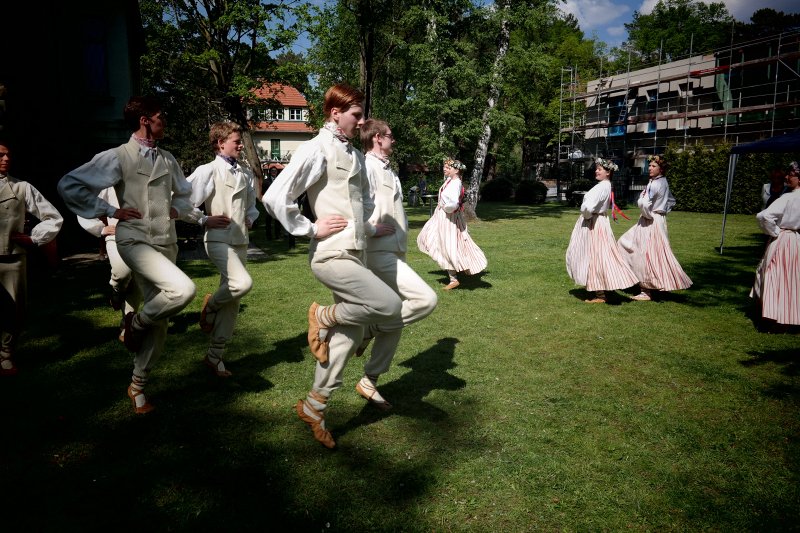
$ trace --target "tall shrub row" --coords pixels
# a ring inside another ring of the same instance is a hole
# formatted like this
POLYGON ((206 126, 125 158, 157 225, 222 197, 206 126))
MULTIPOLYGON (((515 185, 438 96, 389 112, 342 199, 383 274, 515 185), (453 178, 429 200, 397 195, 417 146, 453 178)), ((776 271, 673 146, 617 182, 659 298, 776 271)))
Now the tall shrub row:
MULTIPOLYGON (((724 208, 731 145, 722 143, 711 148, 701 147, 683 151, 679 146, 669 146, 664 155, 671 164, 667 174, 672 193, 676 198, 676 210, 696 212, 721 213, 724 208)), ((763 184, 767 182, 770 170, 777 166, 785 169, 790 161, 797 160, 800 154, 744 154, 739 157, 735 173, 728 213, 754 214, 762 209, 761 191, 763 184)))

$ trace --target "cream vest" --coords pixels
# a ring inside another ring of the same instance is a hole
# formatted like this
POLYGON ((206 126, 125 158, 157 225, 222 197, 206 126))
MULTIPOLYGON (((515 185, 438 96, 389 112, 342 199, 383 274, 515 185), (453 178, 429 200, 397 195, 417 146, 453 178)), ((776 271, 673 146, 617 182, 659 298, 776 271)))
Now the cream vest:
POLYGON ((247 185, 253 180, 240 165, 233 171, 228 164, 215 156, 215 160, 205 165, 210 166, 213 174, 214 190, 205 203, 206 215, 226 215, 232 220, 227 228, 206 228, 205 241, 222 242, 233 245, 245 245, 249 243, 248 231, 245 220, 248 208, 254 201, 254 191, 247 185))
POLYGON ((159 245, 173 244, 177 242, 174 220, 170 219, 173 174, 178 167, 177 162, 168 152, 158 149, 158 155, 154 162, 140 154, 139 145, 134 139, 116 149, 121 166, 123 178, 114 187, 121 208, 136 208, 144 218, 119 221, 116 230, 116 242, 121 243, 127 240, 159 245))
POLYGON ((20 254, 25 253, 25 249, 11 242, 10 237, 11 233, 16 232, 24 232, 24 227, 25 217, 27 209, 25 199, 25 195, 26 189, 22 183, 8 176, 5 184, 0 189, 0 255, 20 254))
POLYGON ((317 218, 333 215, 341 215, 349 221, 347 227, 342 231, 315 242, 316 250, 366 250, 366 237, 364 229, 364 213, 363 200, 364 188, 368 186, 363 153, 352 147, 349 154, 339 149, 322 134, 320 145, 325 154, 327 167, 320 179, 308 188, 307 193, 312 210, 317 218))
POLYGON ((397 177, 393 171, 384 167, 384 164, 374 157, 366 156, 366 163, 370 176, 374 177, 376 190, 373 191, 375 208, 370 220, 374 224, 381 223, 391 225, 396 229, 394 234, 381 237, 373 237, 368 239, 368 251, 385 251, 407 253, 407 239, 408 223, 403 204, 402 190, 398 190, 399 185, 397 177))

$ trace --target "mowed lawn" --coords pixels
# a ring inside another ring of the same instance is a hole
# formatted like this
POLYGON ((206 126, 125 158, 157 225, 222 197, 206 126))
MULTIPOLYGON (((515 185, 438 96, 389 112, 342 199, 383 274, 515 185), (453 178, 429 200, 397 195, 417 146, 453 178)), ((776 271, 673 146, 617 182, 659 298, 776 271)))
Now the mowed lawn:
MULTIPOLYGON (((108 264, 68 258, 57 272, 31 279, 28 324, 18 351, 19 376, 0 380, 0 400, 4 407, 0 469, 0 530, 16 531, 797 531, 800 523, 800 378, 800 335, 761 333, 748 294, 764 243, 753 215, 728 216, 724 253, 719 253, 722 215, 672 212, 667 219, 673 250, 695 285, 647 303, 629 300, 634 291, 618 291, 607 305, 588 305, 566 274, 564 255, 579 210, 554 203, 537 206, 482 203, 469 231, 490 260, 488 270, 449 292, 439 291, 447 276, 415 247, 415 238, 428 216, 428 207, 410 208, 409 262, 439 293, 439 306, 429 318, 406 328, 392 369, 380 380, 381 392, 396 407, 387 414, 372 408, 353 391, 364 361, 354 357, 329 405, 328 423, 339 446, 334 452, 321 447, 292 410, 311 385, 315 365, 306 343, 306 313, 310 302, 330 303, 330 294, 309 273, 306 241, 289 251, 283 242, 266 241, 259 225, 251 237, 269 256, 249 263, 255 288, 245 297, 227 360, 234 377, 220 381, 201 363, 208 340, 197 325, 203 293, 213 291, 219 276, 207 260, 180 260, 180 265, 197 284, 197 298, 171 322, 165 351, 146 391, 158 410, 146 416, 134 415, 126 392, 133 359, 117 339, 119 316, 107 304, 108 264)), ((612 224, 618 237, 635 222, 612 224)))

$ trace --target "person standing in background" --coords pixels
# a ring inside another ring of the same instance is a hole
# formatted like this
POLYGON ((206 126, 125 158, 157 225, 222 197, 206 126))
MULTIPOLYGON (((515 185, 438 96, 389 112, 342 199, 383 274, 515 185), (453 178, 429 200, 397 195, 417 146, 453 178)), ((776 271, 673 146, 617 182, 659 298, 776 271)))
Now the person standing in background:
MULTIPOLYGON (((267 240, 277 240, 281 238, 284 232, 283 228, 278 220, 272 217, 267 213, 265 217, 265 227, 267 240)), ((280 172, 277 167, 272 166, 268 169, 263 188, 265 194, 266 192, 278 176, 280 172)))
POLYGON ((24 324, 27 302, 27 251, 46 245, 54 240, 61 229, 63 218, 55 207, 30 183, 16 179, 9 174, 11 155, 11 147, 9 141, 0 138, 0 376, 14 376, 18 371, 14 359, 17 343, 24 324), (24 232, 26 213, 40 220, 31 230, 30 236, 24 232))
POLYGON ((150 373, 164 348, 169 318, 183 310, 195 296, 196 288, 191 279, 175 265, 178 251, 175 219, 189 215, 193 210, 190 200, 191 188, 174 156, 156 145, 165 135, 166 118, 158 101, 153 97, 134 96, 124 105, 123 116, 132 133, 129 142, 97 154, 88 162, 63 176, 58 184, 58 189, 67 206, 77 215, 86 218, 117 218, 115 238, 120 257, 131 270, 136 284, 143 296, 143 305, 139 311, 125 314, 124 345, 134 354, 134 369, 127 393, 136 414, 146 414, 154 409, 144 392, 150 373), (113 186, 119 202, 118 208, 99 197, 100 191, 113 186))
POLYGON ((243 147, 241 126, 232 122, 218 122, 211 125, 209 137, 211 147, 215 154, 214 160, 197 168, 187 179, 192 186, 191 203, 196 208, 203 205, 208 215, 199 217, 199 221, 205 230, 204 242, 208 257, 220 273, 219 287, 215 292, 204 296, 199 323, 201 329, 210 334, 211 340, 204 362, 217 376, 225 378, 233 375, 225 366, 223 358, 227 343, 231 340, 239 311, 240 301, 252 288, 252 279, 246 268, 249 232, 259 214, 255 205, 256 197, 253 174, 238 163, 243 147))
POLYGON ((764 210, 767 207, 778 198, 787 190, 786 183, 787 172, 786 172, 781 168, 774 168, 770 173, 769 182, 764 184, 762 188, 762 202, 764 210))

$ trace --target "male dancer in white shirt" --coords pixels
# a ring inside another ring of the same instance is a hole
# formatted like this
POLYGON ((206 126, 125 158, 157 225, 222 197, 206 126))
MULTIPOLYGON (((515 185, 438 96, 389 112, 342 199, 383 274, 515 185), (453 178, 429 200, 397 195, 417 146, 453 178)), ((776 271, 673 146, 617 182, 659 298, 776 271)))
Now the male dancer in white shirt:
POLYGON ((200 217, 200 222, 205 228, 204 242, 208 257, 220 272, 219 288, 212 294, 205 294, 199 324, 202 330, 210 334, 211 340, 204 362, 218 377, 226 378, 232 375, 226 368, 222 358, 227 344, 232 337, 239 311, 240 299, 252 289, 252 279, 246 268, 249 231, 259 214, 255 206, 256 197, 253 174, 237 162, 243 148, 241 126, 232 122, 219 122, 211 125, 209 139, 212 149, 216 155, 214 160, 197 168, 187 179, 192 185, 191 204, 196 207, 204 205, 207 216, 200 217))
MULTIPOLYGON (((109 261, 111 273, 109 283, 111 290, 109 302, 113 309, 122 312, 121 330, 119 337, 120 341, 124 342, 124 318, 128 313, 136 311, 141 303, 141 295, 132 278, 132 272, 119 255, 116 244, 116 227, 118 220, 112 217, 108 217, 103 220, 99 218, 89 219, 77 216, 78 221, 80 226, 89 233, 104 240, 106 255, 109 261)), ((109 187, 100 192, 99 197, 113 207, 118 208, 119 204, 114 187, 109 187)))
POLYGON ((178 250, 174 219, 187 216, 193 211, 190 201, 191 187, 173 155, 157 147, 157 141, 164 138, 166 119, 157 100, 150 97, 133 96, 126 104, 123 113, 126 122, 133 132, 128 143, 95 155, 91 161, 68 173, 59 181, 58 189, 67 206, 77 215, 87 218, 117 218, 116 243, 120 256, 133 273, 134 280, 143 295, 143 307, 136 313, 128 313, 125 317, 124 345, 135 354, 132 379, 127 391, 136 414, 146 414, 155 409, 143 392, 150 372, 164 348, 169 317, 176 315, 195 297, 196 288, 191 279, 175 265, 178 250), (97 196, 103 189, 114 186, 119 202, 119 209, 97 196))
POLYGON ((393 152, 395 139, 389 126, 384 120, 367 119, 360 131, 362 146, 366 152, 365 161, 374 209, 367 222, 374 227, 389 226, 390 230, 383 237, 372 237, 367 240, 367 266, 402 298, 402 308, 400 318, 392 322, 368 327, 365 340, 355 353, 361 355, 374 335, 374 342, 369 359, 364 364, 365 375, 356 386, 357 392, 381 410, 389 410, 392 406, 376 389, 377 378, 388 370, 398 347, 403 327, 420 320, 432 313, 438 303, 436 293, 406 262, 408 223, 403 204, 403 191, 398 177, 391 168, 389 158, 393 152))
POLYGON ((327 90, 324 100, 325 125, 316 137, 302 144, 294 154, 290 162, 262 198, 264 206, 292 235, 310 237, 310 266, 315 277, 332 291, 335 304, 327 306, 312 303, 308 313, 310 348, 317 360, 313 385, 304 400, 299 400, 296 406, 297 415, 312 428, 314 438, 328 448, 334 448, 336 443, 325 425, 324 413, 331 394, 341 386, 345 365, 365 336, 365 326, 399 319, 402 305, 397 293, 365 266, 366 239, 377 229, 367 225, 364 214, 372 211, 363 155, 348 142, 363 123, 363 93, 345 84, 337 84, 327 90), (303 215, 295 200, 305 191, 316 219, 313 223, 303 215))

